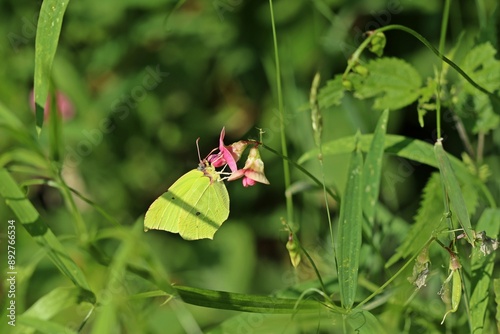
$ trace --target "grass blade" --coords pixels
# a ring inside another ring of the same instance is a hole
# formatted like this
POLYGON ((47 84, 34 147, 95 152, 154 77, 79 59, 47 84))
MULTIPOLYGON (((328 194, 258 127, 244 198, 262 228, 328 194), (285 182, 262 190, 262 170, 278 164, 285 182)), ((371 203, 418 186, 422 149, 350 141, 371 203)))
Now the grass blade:
POLYGON ((439 140, 435 143, 434 148, 435 154, 437 159, 442 179, 446 192, 445 196, 449 199, 453 215, 457 218, 467 237, 469 243, 471 243, 474 247, 474 232, 472 228, 467 208, 465 204, 459 184, 447 155, 443 148, 441 140, 439 140))
POLYGON ((344 308, 351 309, 355 299, 356 292, 359 262, 359 257, 361 245, 362 221, 362 207, 363 193, 362 189, 363 171, 363 159, 361 151, 358 146, 352 153, 348 173, 349 173, 345 191, 341 203, 339 225, 338 229, 337 256, 338 271, 341 301, 344 308))
POLYGON ((385 110, 380 117, 376 127, 370 147, 366 156, 366 159, 363 170, 363 186, 364 190, 363 201, 363 211, 370 223, 373 224, 374 220, 376 203, 378 199, 380 185, 382 165, 382 160, 384 152, 384 145, 388 119, 389 111, 385 110))
MULTIPOLYGON (((27 317, 40 320, 48 320, 50 319, 60 312, 71 306, 78 304, 79 289, 76 287, 58 287, 39 299, 27 310, 22 315, 22 317, 27 317)), ((21 331, 26 334, 33 333, 37 330, 31 327, 29 328, 23 328, 21 331)))
POLYGON ((57 47, 63 19, 64 13, 70 0, 44 0, 42 4, 38 21, 35 45, 35 60, 34 83, 34 90, 36 110, 36 125, 38 134, 40 134, 43 125, 44 115, 44 107, 46 103, 48 95, 51 78, 52 65, 57 47))
POLYGON ((6 203, 16 215, 28 232, 40 246, 45 249, 49 258, 63 274, 69 278, 73 283, 81 289, 80 294, 81 300, 95 303, 95 296, 90 287, 83 273, 73 260, 67 255, 67 251, 46 224, 41 220, 38 212, 26 197, 10 174, 4 168, 0 168, 0 195, 5 198, 6 203))
POLYGON ((213 308, 247 312, 278 314, 292 314, 299 311, 310 312, 316 312, 324 307, 320 302, 312 300, 303 300, 298 303, 296 299, 286 298, 280 298, 265 296, 252 295, 202 289, 192 287, 180 286, 174 286, 178 294, 184 302, 195 305, 213 308))
MULTIPOLYGON (((18 320, 19 325, 30 327, 36 329, 37 333, 54 334, 77 334, 77 332, 68 327, 52 321, 49 321, 29 316, 21 315, 18 320)), ((16 333, 21 333, 20 331, 16 333)), ((26 332, 22 332, 23 334, 26 332)))

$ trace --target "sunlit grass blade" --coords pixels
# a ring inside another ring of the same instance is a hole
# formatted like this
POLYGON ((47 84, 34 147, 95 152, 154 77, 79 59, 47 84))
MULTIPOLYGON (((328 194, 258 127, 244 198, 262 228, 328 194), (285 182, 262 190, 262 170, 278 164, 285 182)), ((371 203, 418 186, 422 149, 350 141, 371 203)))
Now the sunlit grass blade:
POLYGON ((46 224, 42 221, 38 212, 26 197, 10 174, 3 168, 0 171, 0 195, 4 198, 6 203, 16 215, 25 228, 38 244, 45 249, 49 258, 62 273, 66 276, 77 286, 81 288, 80 295, 81 300, 95 303, 95 295, 91 290, 86 278, 81 270, 71 258, 67 256, 67 251, 46 224))
POLYGON ((43 125, 44 115, 44 110, 51 81, 51 75, 52 65, 57 47, 64 14, 70 0, 45 0, 42 4, 38 21, 35 45, 35 61, 34 84, 34 89, 36 112, 36 120, 37 132, 40 133, 43 125))
POLYGON ((451 206, 452 215, 458 220, 466 235, 469 243, 474 244, 474 232, 472 228, 467 208, 465 204, 459 184, 447 155, 442 146, 442 142, 439 140, 435 143, 434 148, 442 179, 446 192, 445 196, 447 196, 450 202, 451 206))
POLYGON ((178 294, 184 302, 195 305, 219 309, 260 313, 283 314, 293 314, 297 312, 316 312, 324 307, 320 302, 312 300, 304 300, 297 302, 296 299, 243 294, 202 289, 184 286, 174 286, 178 294))
MULTIPOLYGON (((483 254, 480 247, 476 247, 472 250, 471 265, 471 289, 472 291, 469 303, 471 323, 473 333, 480 333, 483 329, 486 317, 487 307, 489 303, 490 289, 496 255, 495 251, 488 255, 483 254)), ((500 231, 500 209, 486 209, 479 220, 477 226, 477 231, 485 231, 487 236, 495 238, 500 231)))
MULTIPOLYGON (((77 334, 77 331, 72 329, 67 326, 51 321, 41 319, 30 316, 20 315, 18 321, 18 325, 29 327, 36 329, 36 333, 53 334, 77 334)), ((18 332, 20 331, 16 332, 24 334, 27 332, 18 332)))
POLYGON ((363 169, 363 189, 364 193, 363 198, 363 211, 369 222, 373 224, 375 213, 375 209, 379 194, 382 165, 382 161, 384 150, 385 134, 386 134, 389 111, 385 110, 380 117, 376 127, 370 147, 368 151, 363 169))
POLYGON ((357 283, 359 264, 359 259, 361 244, 362 221, 363 179, 363 157, 360 149, 357 147, 352 153, 348 173, 348 177, 345 191, 342 198, 340 212, 337 240, 337 260, 341 302, 343 307, 347 309, 351 308, 354 302, 357 288, 357 283))
MULTIPOLYGON (((27 310, 22 315, 22 317, 31 318, 35 318, 41 320, 48 320, 52 318, 60 312, 71 306, 78 304, 79 289, 76 287, 58 287, 39 299, 27 310)), ((26 334, 33 333, 37 330, 34 328, 23 328, 22 331, 26 334)))

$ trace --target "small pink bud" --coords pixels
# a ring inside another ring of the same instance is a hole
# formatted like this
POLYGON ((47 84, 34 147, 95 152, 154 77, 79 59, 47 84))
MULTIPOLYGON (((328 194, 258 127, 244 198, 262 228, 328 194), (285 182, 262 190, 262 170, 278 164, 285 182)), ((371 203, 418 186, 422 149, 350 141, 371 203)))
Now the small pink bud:
MULTIPOLYGON (((57 108, 63 120, 68 120, 74 117, 75 112, 74 107, 72 103, 66 95, 60 91, 56 91, 56 100, 57 108)), ((46 102, 44 110, 44 120, 48 120, 50 114, 51 102, 50 94, 46 102)), ((34 113, 36 109, 35 106, 34 96, 34 92, 32 89, 29 96, 30 106, 34 113)))

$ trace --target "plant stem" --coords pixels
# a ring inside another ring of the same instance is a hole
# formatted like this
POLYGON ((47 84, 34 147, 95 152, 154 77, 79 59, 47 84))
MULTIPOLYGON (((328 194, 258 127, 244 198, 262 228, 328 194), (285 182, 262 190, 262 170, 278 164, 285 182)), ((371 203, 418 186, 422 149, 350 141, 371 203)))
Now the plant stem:
MULTIPOLYGON (((442 74, 443 64, 444 63, 440 62, 438 68, 437 82, 436 93, 436 120, 437 134, 437 138, 441 138, 441 88, 442 74)), ((445 7, 443 11, 443 15, 441 27, 441 31, 439 45, 439 53, 444 55, 444 50, 448 23, 450 6, 451 0, 446 0, 445 7)))
MULTIPOLYGON (((276 69, 276 78, 277 92, 279 115, 281 140, 282 152, 284 156, 288 156, 286 137, 284 119, 285 119, 285 115, 282 92, 280 67, 279 58, 277 38, 275 22, 274 17, 273 5, 272 0, 269 0, 270 11, 272 27, 274 49, 276 69)), ((283 160, 283 171, 285 186, 286 189, 289 189, 291 184, 290 171, 288 160, 283 160)), ((287 218, 288 223, 293 223, 293 205, 292 194, 286 196, 287 218)))

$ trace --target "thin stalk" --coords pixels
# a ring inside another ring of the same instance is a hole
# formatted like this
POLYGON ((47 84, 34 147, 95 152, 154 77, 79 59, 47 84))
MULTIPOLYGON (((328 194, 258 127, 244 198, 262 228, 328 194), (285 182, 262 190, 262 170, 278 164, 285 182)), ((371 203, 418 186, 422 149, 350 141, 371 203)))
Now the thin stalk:
MULTIPOLYGON (((436 114, 437 138, 441 138, 441 86, 442 76, 443 64, 444 63, 440 62, 438 68, 438 74, 436 92, 436 114)), ((449 15, 451 0, 445 0, 445 7, 443 13, 439 46, 439 53, 444 55, 444 51, 446 36, 447 28, 449 19, 449 15)))
MULTIPOLYGON (((287 144, 286 137, 284 120, 285 116, 284 106, 282 92, 281 76, 276 29, 274 17, 273 4, 272 0, 269 0, 270 11, 272 27, 274 50, 276 69, 276 80, 278 104, 280 125, 281 143, 283 156, 288 156, 287 144)), ((290 171, 288 160, 283 160, 283 172, 285 185, 285 189, 289 189, 291 184, 290 171)), ((289 223, 293 223, 293 203, 292 194, 286 196, 287 220, 289 223)))

